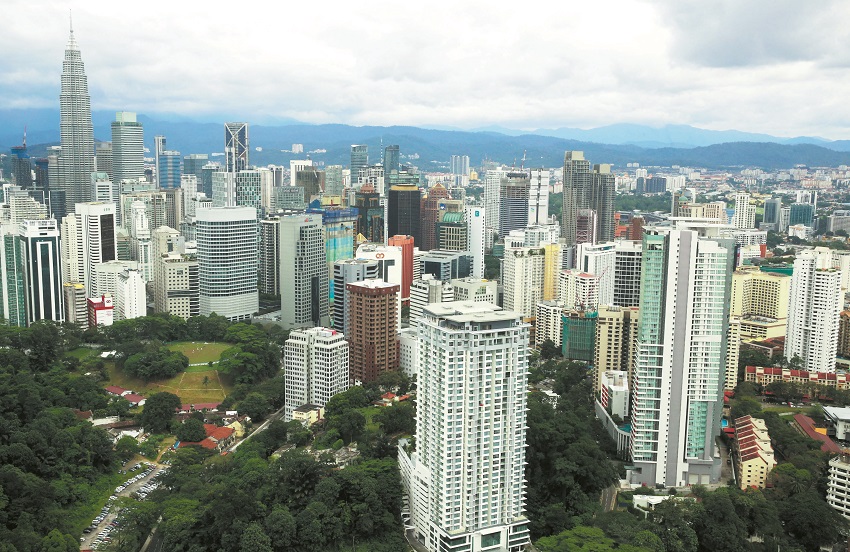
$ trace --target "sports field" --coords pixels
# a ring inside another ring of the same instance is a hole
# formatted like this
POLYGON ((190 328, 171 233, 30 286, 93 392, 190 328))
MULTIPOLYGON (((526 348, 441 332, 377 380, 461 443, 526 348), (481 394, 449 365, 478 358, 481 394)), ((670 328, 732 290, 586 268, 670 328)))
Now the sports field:
POLYGON ((190 365, 205 364, 212 362, 217 362, 220 358, 223 352, 232 347, 232 344, 212 342, 207 343, 203 342, 176 342, 167 346, 169 350, 182 352, 189 360, 190 365))

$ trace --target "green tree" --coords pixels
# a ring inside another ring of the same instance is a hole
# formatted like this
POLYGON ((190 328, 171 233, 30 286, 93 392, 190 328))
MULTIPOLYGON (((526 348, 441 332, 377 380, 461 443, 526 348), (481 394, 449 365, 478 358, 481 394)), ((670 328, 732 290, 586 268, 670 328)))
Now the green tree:
POLYGON ((252 421, 263 421, 271 409, 268 399, 260 393, 249 393, 249 394, 239 402, 238 409, 241 413, 249 416, 252 421))
POLYGON ((284 552, 290 549, 296 539, 297 524, 295 519, 290 511, 286 506, 280 505, 275 505, 265 520, 265 524, 266 532, 272 541, 275 552, 284 552))
POLYGON ((126 462, 135 456, 139 451, 138 441, 133 436, 125 435, 116 442, 115 449, 117 457, 123 462, 126 462))
POLYGON ((197 442, 201 441, 206 437, 206 433, 203 422, 193 417, 190 417, 180 424, 176 431, 176 436, 178 440, 188 442, 197 442))
POLYGON ((400 433, 411 434, 415 432, 415 408, 409 401, 395 403, 391 406, 381 409, 381 411, 374 415, 373 420, 378 423, 386 434, 393 434, 400 433))
POLYGON ((561 348, 556 343, 548 339, 541 343, 540 350, 541 358, 545 360, 556 358, 558 358, 562 356, 561 348))
POLYGON ((151 433, 161 433, 166 431, 169 427, 176 413, 177 409, 182 405, 179 397, 171 393, 165 392, 160 392, 151 396, 146 400, 143 412, 139 415, 138 420, 141 426, 151 433))
POLYGON ((243 533, 240 542, 240 552, 273 552, 272 542, 261 525, 256 522, 252 522, 247 527, 243 533))
POLYGON ((52 529, 46 536, 42 538, 38 552, 78 552, 80 548, 79 543, 73 536, 63 533, 56 529, 52 529))

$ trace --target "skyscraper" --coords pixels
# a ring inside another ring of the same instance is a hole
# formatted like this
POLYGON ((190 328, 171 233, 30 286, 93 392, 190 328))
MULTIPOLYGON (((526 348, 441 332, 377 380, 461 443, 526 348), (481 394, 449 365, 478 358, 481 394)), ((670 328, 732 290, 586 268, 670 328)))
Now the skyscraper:
POLYGON ((795 356, 802 360, 802 369, 812 372, 834 372, 838 340, 839 319, 843 304, 843 295, 841 291, 841 272, 833 267, 831 252, 827 248, 799 251, 796 257, 790 288, 790 307, 788 312, 787 335, 785 345, 785 356, 790 362, 795 356))
POLYGON ((223 207, 219 208, 200 209, 196 212, 200 315, 216 313, 233 321, 250 319, 259 309, 257 283, 257 253, 258 233, 256 209, 250 207, 223 207))
POLYGON ((499 223, 498 230, 500 236, 506 236, 510 231, 525 228, 529 223, 529 215, 530 205, 529 196, 530 182, 528 176, 525 172, 509 172, 501 179, 499 193, 499 223))
POLYGON ((0 282, 2 286, 0 290, 0 315, 6 325, 23 327, 28 324, 27 303, 27 280, 24 269, 23 248, 19 238, 19 225, 3 222, 0 226, 0 282))
POLYGON ((26 220, 20 224, 20 240, 23 251, 24 270, 27 293, 28 323, 40 320, 64 321, 64 299, 61 276, 60 255, 60 234, 56 219, 47 219, 43 220, 26 220))
POLYGON ((531 169, 530 174, 529 202, 528 211, 528 225, 539 225, 546 224, 548 220, 550 175, 549 169, 541 168, 539 169, 531 169))
POLYGON ((615 177, 610 171, 610 165, 595 165, 591 171, 590 161, 584 159, 583 152, 577 151, 566 151, 563 173, 563 196, 562 234, 569 246, 578 242, 577 228, 580 210, 587 209, 595 211, 596 225, 595 239, 603 242, 614 241, 614 210, 613 203, 615 192, 615 177))
POLYGON ((144 155, 143 128, 141 123, 137 121, 136 113, 130 112, 117 112, 115 121, 111 122, 112 142, 112 180, 118 187, 123 180, 137 180, 144 177, 144 155))
POLYGON ((387 214, 387 236, 404 235, 413 236, 415 246, 420 246, 422 242, 420 211, 421 207, 421 192, 417 185, 393 185, 389 191, 387 214))
POLYGON ((438 183, 428 190, 428 195, 422 198, 420 208, 422 242, 417 244, 420 250, 425 251, 437 248, 436 241, 436 225, 439 220, 440 212, 446 208, 442 205, 443 200, 452 199, 447 189, 439 183, 438 183))
POLYGON ((525 513, 525 468, 527 382, 529 325, 522 323, 520 314, 504 310, 492 304, 465 302, 434 303, 425 307, 419 323, 419 358, 416 441, 416 451, 399 450, 399 466, 411 503, 411 522, 419 538, 430 552, 445 550, 462 551, 496 550, 519 552, 530 542, 525 513))
POLYGON ((157 155, 157 166, 159 171, 158 178, 159 188, 162 190, 179 189, 181 184, 182 166, 182 158, 179 151, 170 150, 166 150, 157 155))
POLYGON ((117 260, 115 209, 115 204, 106 202, 76 203, 72 213, 63 219, 61 227, 61 247, 63 278, 64 283, 82 282, 88 294, 93 294, 95 287, 94 267, 101 263, 117 260))
POLYGON ((732 220, 732 224, 735 228, 746 229, 755 228, 755 221, 756 207, 750 204, 750 193, 735 193, 735 208, 732 220))
MULTIPOLYGON (((351 145, 350 160, 350 187, 358 188, 359 178, 361 169, 368 167, 368 145, 351 145)), ((376 190, 380 193, 384 192, 381 190, 376 190)))
POLYGON ((350 380, 352 384, 374 382, 384 372, 397 370, 399 363, 398 352, 400 308, 399 286, 376 279, 346 284, 348 305, 346 324, 349 333, 346 337, 350 347, 350 380))
POLYGON ((400 167, 400 151, 398 145, 389 145, 385 147, 383 166, 384 166, 385 174, 389 174, 393 171, 398 171, 400 167))
MULTIPOLYGON (((55 188, 65 192, 65 204, 66 212, 72 212, 75 204, 89 201, 91 197, 90 188, 90 175, 95 169, 94 158, 95 154, 90 100, 84 66, 72 28, 66 49, 61 80, 60 105, 60 137, 61 151, 59 159, 59 173, 55 188)), ((54 182, 50 181, 50 186, 54 189, 54 182)))
POLYGON ((465 155, 452 155, 451 157, 450 168, 453 180, 453 187, 464 187, 468 186, 469 182, 470 167, 469 166, 469 156, 465 155))
POLYGON ((292 414, 295 409, 306 404, 324 406, 333 396, 346 390, 349 385, 349 345, 342 333, 332 329, 320 327, 292 331, 284 345, 285 387, 285 401, 284 420, 292 421, 292 414))
POLYGON ((328 325, 329 279, 325 250, 324 231, 321 214, 306 214, 280 217, 279 227, 280 267, 280 293, 282 300, 281 321, 285 328, 298 328, 328 325))
POLYGON ((226 165, 225 170, 228 172, 236 172, 248 169, 249 149, 248 123, 244 122, 229 122, 224 124, 225 136, 225 147, 226 165))
POLYGON ((32 187, 33 183, 32 170, 32 164, 29 156, 27 152, 26 137, 26 133, 24 133, 22 144, 11 148, 11 168, 14 184, 24 189, 28 189, 32 187))
POLYGON ((347 284, 372 279, 379 278, 379 261, 375 259, 367 259, 357 258, 336 261, 333 266, 333 281, 334 287, 337 291, 333 304, 333 325, 335 329, 347 334, 347 329, 345 325, 347 305, 347 284))
POLYGON ((676 227, 649 227, 644 231, 640 297, 640 315, 634 365, 631 416, 632 431, 631 454, 635 467, 631 482, 651 485, 678 486, 716 482, 720 476, 720 464, 715 442, 720 426, 725 368, 731 275, 734 264, 734 240, 720 237, 717 227, 679 220, 676 227))

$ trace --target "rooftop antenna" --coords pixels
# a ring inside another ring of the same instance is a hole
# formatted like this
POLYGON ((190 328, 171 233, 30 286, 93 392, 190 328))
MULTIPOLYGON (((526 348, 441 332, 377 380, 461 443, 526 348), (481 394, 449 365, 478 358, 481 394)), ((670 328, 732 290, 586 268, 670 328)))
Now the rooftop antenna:
POLYGON ((73 33, 73 26, 72 11, 73 10, 69 9, 69 18, 70 28, 70 32, 73 33))
POLYGON ((23 144, 22 142, 23 147, 26 147, 26 139, 27 127, 25 124, 25 127, 23 137, 23 144))

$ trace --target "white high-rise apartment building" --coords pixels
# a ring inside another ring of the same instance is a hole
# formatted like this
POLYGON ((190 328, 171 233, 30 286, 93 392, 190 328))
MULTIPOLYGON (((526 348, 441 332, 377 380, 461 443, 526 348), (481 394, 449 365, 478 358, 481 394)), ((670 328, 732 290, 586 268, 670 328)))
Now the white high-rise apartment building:
POLYGON ((498 227, 500 218, 500 188, 502 179, 506 177, 508 170, 505 168, 490 169, 485 172, 484 179, 484 205, 486 230, 485 235, 485 247, 488 249, 492 248, 492 244, 493 234, 498 231, 498 227))
POLYGON ((453 287, 449 281, 442 281, 429 274, 424 274, 421 279, 413 280, 410 293, 410 312, 409 316, 411 325, 415 325, 415 323, 420 317, 425 306, 432 303, 450 302, 454 300, 454 291, 453 287))
POLYGON ((419 360, 416 450, 410 453, 399 447, 400 470, 411 501, 411 523, 428 551, 468 552, 486 550, 518 552, 530 543, 525 512, 525 470, 528 325, 522 322, 522 314, 504 310, 489 303, 451 302, 426 306, 419 324, 419 360))
POLYGON ((321 327, 300 330, 292 330, 284 346, 285 386, 285 402, 284 419, 288 421, 292 420, 292 412, 297 408, 306 404, 324 406, 333 396, 346 390, 349 385, 349 345, 342 333, 332 329, 321 327))
POLYGON ((473 261, 472 268, 472 276, 476 278, 484 278, 484 264, 486 241, 486 224, 485 209, 480 206, 469 206, 465 207, 464 216, 467 227, 467 238, 468 252, 472 257, 473 261))
POLYGON ((735 228, 744 229, 750 229, 755 228, 755 222, 756 206, 750 204, 750 194, 746 193, 737 193, 735 196, 735 207, 732 224, 735 228))
POLYGON ((140 270, 135 270, 126 268, 117 275, 114 316, 116 320, 137 318, 147 315, 147 305, 145 281, 140 270))
POLYGON ((841 271, 834 267, 831 253, 827 250, 819 249, 800 251, 796 257, 790 288, 790 298, 785 346, 785 357, 790 360, 798 356, 803 362, 802 369, 814 372, 834 372, 838 341, 839 316, 843 305, 841 287, 841 271))
POLYGON ((538 169, 531 169, 530 176, 528 225, 542 225, 547 223, 548 219, 549 192, 550 184, 550 169, 540 168, 538 169))
POLYGON ((643 237, 640 313, 633 374, 631 457, 635 468, 631 476, 633 483, 652 485, 677 486, 715 482, 720 478, 720 458, 714 442, 720 427, 725 366, 731 274, 734 260, 734 241, 719 237, 719 226, 696 221, 677 221, 676 226, 647 228, 643 237))
POLYGON ((197 247, 199 286, 199 304, 201 316, 216 313, 232 321, 250 319, 259 309, 257 282, 258 238, 257 210, 252 207, 216 207, 197 210, 197 247))
POLYGON ((94 296, 94 267, 99 264, 117 259, 116 228, 115 216, 116 210, 115 204, 104 202, 76 203, 75 213, 65 217, 62 222, 61 230, 63 269, 63 279, 64 283, 79 282, 85 284, 87 295, 94 296))
POLYGON ((503 303, 505 308, 516 312, 526 318, 530 318, 536 316, 536 304, 543 299, 543 294, 545 279, 545 252, 543 248, 514 248, 504 250, 503 279, 502 283, 504 292, 503 303))
POLYGON ((598 278, 598 304, 609 305, 614 304, 616 249, 617 245, 614 241, 596 244, 586 243, 580 243, 576 245, 576 268, 585 273, 592 274, 598 278))
POLYGON ((347 284, 378 278, 380 265, 378 259, 357 259, 337 260, 333 266, 333 278, 335 293, 332 316, 334 329, 346 333, 347 328, 345 326, 348 293, 347 284))
POLYGON ((562 338, 564 303, 556 300, 545 300, 536 304, 535 337, 535 346, 539 347, 544 341, 549 340, 560 346, 562 342, 562 338))
POLYGON ((281 320, 285 328, 301 328, 313 326, 327 326, 329 321, 329 279, 325 248, 325 235, 321 214, 281 216, 279 225, 280 269, 280 285, 282 300, 281 320))
POLYGON ((498 283, 494 280, 487 280, 470 277, 468 278, 454 279, 450 280, 454 291, 454 301, 461 301, 486 302, 488 303, 497 304, 498 290, 498 283))
POLYGON ((165 312, 186 319, 200 314, 199 297, 198 261, 196 257, 181 254, 177 252, 171 252, 159 256, 154 263, 154 312, 165 312))
POLYGON ((575 269, 559 271, 557 299, 563 303, 567 309, 574 309, 582 311, 596 311, 601 303, 599 299, 599 276, 575 269))

